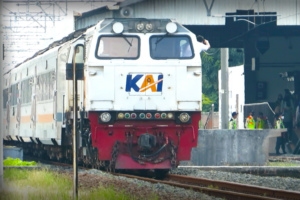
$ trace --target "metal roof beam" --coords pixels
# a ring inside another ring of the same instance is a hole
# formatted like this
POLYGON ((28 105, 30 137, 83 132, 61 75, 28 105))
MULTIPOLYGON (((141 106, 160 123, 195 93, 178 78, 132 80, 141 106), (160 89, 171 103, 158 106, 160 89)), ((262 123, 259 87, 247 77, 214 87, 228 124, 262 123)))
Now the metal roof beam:
POLYGON ((66 17, 67 15, 67 11, 64 11, 59 4, 55 1, 54 0, 55 3, 59 8, 65 15, 66 17))
POLYGON ((36 5, 41 8, 41 9, 45 14, 48 18, 49 17, 52 21, 54 20, 50 17, 52 16, 49 16, 39 3, 38 0, 36 5))
MULTIPOLYGON (((67 1, 59 0, 54 2, 61 3, 84 3, 82 2, 87 3, 104 2, 118 2, 115 0, 89 0, 85 1, 81 0, 73 0, 67 1)), ((36 3, 37 1, 30 0, 28 1, 16 1, 12 0, 14 1, 2 1, 5 3, 25 3, 27 6, 27 3, 36 3)), ((41 0, 43 1, 39 1, 37 2, 44 3, 53 3, 53 1, 49 0, 41 0)))

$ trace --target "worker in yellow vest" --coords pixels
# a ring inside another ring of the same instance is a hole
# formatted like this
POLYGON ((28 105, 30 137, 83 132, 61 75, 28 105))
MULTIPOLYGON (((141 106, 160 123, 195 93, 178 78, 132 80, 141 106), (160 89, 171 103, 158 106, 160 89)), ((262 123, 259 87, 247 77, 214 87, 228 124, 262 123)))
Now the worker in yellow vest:
POLYGON ((249 117, 246 118, 245 128, 248 129, 255 129, 256 126, 254 125, 256 124, 255 121, 254 116, 253 118, 254 114, 254 111, 253 110, 249 113, 249 117))
POLYGON ((256 125, 258 126, 255 128, 260 129, 268 129, 268 122, 266 117, 264 117, 262 112, 259 112, 259 117, 258 115, 256 125))

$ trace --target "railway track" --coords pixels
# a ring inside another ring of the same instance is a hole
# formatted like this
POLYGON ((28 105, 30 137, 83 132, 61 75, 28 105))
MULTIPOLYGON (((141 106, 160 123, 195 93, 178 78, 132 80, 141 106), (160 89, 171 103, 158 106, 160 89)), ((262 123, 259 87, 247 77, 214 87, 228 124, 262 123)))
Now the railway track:
POLYGON ((168 174, 163 181, 150 178, 146 178, 132 175, 120 174, 114 174, 117 175, 122 176, 130 178, 134 178, 154 183, 160 183, 182 188, 189 189, 207 194, 210 196, 213 196, 223 198, 227 200, 238 200, 236 199, 245 200, 273 200, 277 199, 292 200, 300 200, 300 194, 299 192, 279 190, 275 189, 255 186, 222 181, 217 181, 208 179, 196 178, 185 176, 178 175, 168 174))
MULTIPOLYGON (((290 200, 300 200, 300 193, 292 191, 281 190, 270 188, 235 183, 223 181, 219 181, 201 178, 195 178, 193 177, 169 174, 165 176, 164 180, 160 180, 133 175, 124 174, 116 173, 112 173, 117 176, 121 176, 129 178, 133 178, 153 183, 158 183, 165 184, 186 189, 190 189, 207 194, 207 195, 212 196, 223 198, 227 200, 273 200, 277 199, 290 200)), ((72 167, 72 165, 68 164, 43 160, 38 159, 38 161, 49 164, 57 165, 61 166, 72 167)), ((81 167, 81 169, 85 169, 89 170, 91 168, 81 167)))

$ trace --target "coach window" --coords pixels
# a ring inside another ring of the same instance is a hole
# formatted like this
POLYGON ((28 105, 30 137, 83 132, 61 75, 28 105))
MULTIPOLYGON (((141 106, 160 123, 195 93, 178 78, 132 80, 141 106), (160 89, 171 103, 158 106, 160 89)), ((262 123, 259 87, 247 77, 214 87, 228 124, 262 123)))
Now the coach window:
POLYGON ((28 78, 30 79, 23 80, 22 83, 22 90, 21 94, 22 104, 30 103, 31 101, 32 91, 32 87, 31 83, 33 78, 28 78))
POLYGON ((82 45, 78 45, 74 48, 76 48, 75 57, 75 63, 79 63, 83 64, 84 62, 84 47, 82 45))
POLYGON ((194 57, 193 48, 190 37, 188 36, 181 36, 163 35, 155 36, 150 37, 150 54, 153 59, 191 59, 194 57))
POLYGON ((18 83, 11 86, 11 99, 10 103, 11 101, 11 106, 13 106, 17 105, 17 99, 19 96, 18 83))
POLYGON ((120 36, 103 36, 99 37, 97 44, 96 55, 97 58, 102 59, 137 59, 139 56, 139 44, 140 42, 138 37, 136 36, 127 36, 124 35, 120 36))
POLYGON ((5 110, 6 106, 6 105, 8 101, 9 89, 7 88, 3 90, 3 107, 5 110))

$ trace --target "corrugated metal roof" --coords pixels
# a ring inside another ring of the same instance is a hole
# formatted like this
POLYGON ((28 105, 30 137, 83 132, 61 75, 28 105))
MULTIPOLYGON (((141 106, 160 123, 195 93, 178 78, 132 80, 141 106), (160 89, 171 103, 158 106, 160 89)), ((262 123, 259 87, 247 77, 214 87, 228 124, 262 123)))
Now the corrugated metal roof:
MULTIPOLYGON (((133 5, 134 9, 135 17, 160 18, 171 18, 175 19, 181 23, 187 25, 225 25, 225 18, 211 17, 213 16, 207 16, 207 10, 204 1, 196 0, 149 0, 139 3, 133 5)), ((237 10, 245 10, 254 9, 254 12, 276 12, 280 16, 278 21, 278 25, 297 25, 300 23, 299 19, 299 14, 295 14, 300 11, 300 0, 287 1, 285 0, 272 0, 258 1, 255 3, 251 0, 215 0, 211 11, 211 15, 217 15, 224 16, 228 13, 233 13, 237 10)), ((209 8, 213 0, 206 0, 208 6, 209 8)))
POLYGON ((81 29, 87 27, 87 26, 91 26, 96 24, 101 20, 107 18, 113 18, 113 12, 111 11, 108 11, 93 15, 92 15, 88 17, 79 18, 75 18, 75 30, 81 29))
MULTIPOLYGON (((133 17, 138 18, 168 18, 175 19, 182 24, 187 25, 225 25, 225 18, 214 17, 212 16, 207 16, 208 13, 204 1, 206 1, 208 8, 213 4, 211 11, 211 15, 217 15, 224 16, 228 13, 234 13, 238 10, 248 10, 253 9, 255 13, 266 12, 275 12, 279 15, 277 25, 300 25, 300 0, 266 0, 262 1, 246 0, 143 0, 127 0, 122 3, 120 7, 129 5, 133 10, 133 17)), ((93 14, 86 17, 83 15, 80 20, 77 21, 76 27, 82 28, 86 25, 91 25, 96 23, 106 17, 114 17, 120 10, 112 11, 102 10, 102 14, 93 14), (103 14, 108 12, 108 15, 103 14)), ((93 11, 85 13, 86 15, 93 11)))
MULTIPOLYGON (((99 8, 83 13, 82 12, 82 16, 76 16, 75 19, 75 30, 76 30, 87 27, 88 26, 94 25, 100 21, 106 18, 113 18, 113 11, 109 10, 107 6, 104 6, 99 8)), ((121 1, 116 1, 118 2, 114 5, 119 5, 120 7, 120 8, 132 5, 133 4, 144 1, 145 0, 124 0, 126 1, 119 0, 121 1)))

